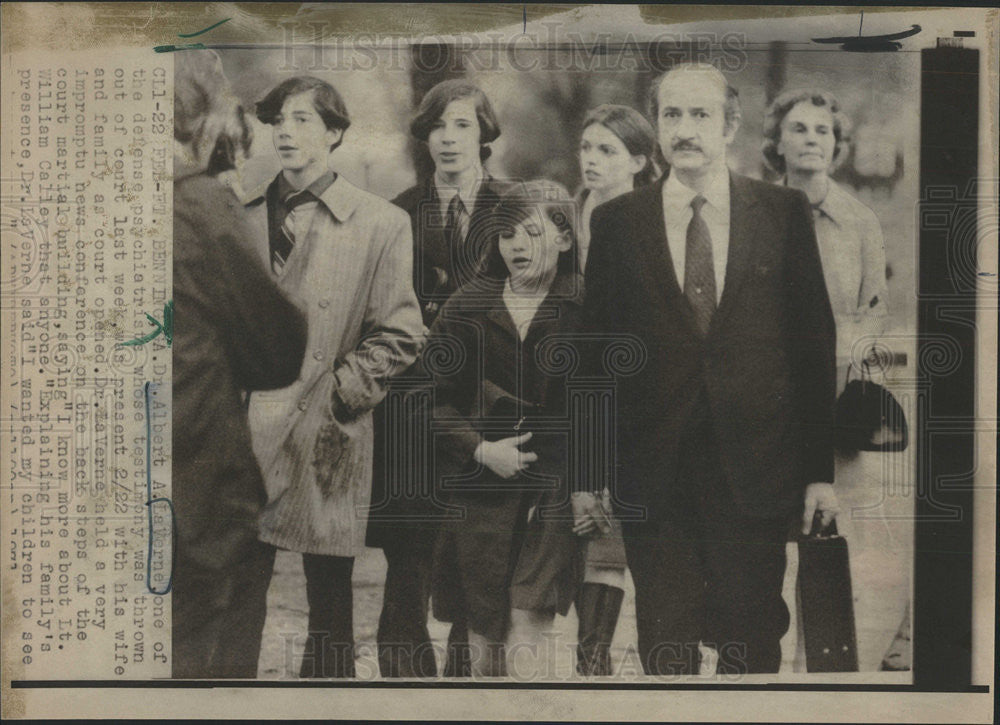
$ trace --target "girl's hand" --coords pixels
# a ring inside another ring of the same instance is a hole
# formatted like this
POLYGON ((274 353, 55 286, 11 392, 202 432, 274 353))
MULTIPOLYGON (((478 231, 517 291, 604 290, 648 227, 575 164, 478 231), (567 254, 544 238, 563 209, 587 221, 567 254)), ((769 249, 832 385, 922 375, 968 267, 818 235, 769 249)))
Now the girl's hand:
POLYGON ((519 436, 493 441, 483 441, 477 448, 474 454, 475 460, 484 465, 503 479, 510 479, 527 469, 529 464, 537 460, 538 456, 534 453, 521 451, 518 447, 531 439, 533 433, 529 432, 519 436))
POLYGON ((595 494, 587 492, 574 492, 571 497, 571 505, 574 516, 573 533, 579 536, 593 538, 600 535, 602 531, 600 524, 600 502, 595 494))

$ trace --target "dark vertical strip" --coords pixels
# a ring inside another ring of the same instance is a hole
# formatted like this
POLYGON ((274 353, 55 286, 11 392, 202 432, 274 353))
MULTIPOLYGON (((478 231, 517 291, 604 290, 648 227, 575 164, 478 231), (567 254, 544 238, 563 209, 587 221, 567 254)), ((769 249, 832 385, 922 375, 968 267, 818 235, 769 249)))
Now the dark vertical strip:
POLYGON ((918 362, 921 384, 917 417, 917 475, 914 634, 914 685, 946 691, 971 685, 972 526, 974 453, 976 256, 979 56, 978 50, 942 47, 922 50, 921 147, 921 194, 919 228, 918 362))

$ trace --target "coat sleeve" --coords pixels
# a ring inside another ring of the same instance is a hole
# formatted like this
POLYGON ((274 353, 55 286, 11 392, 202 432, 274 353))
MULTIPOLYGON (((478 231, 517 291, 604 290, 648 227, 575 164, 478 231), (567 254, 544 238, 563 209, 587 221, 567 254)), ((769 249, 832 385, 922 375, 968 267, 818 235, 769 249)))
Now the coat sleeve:
MULTIPOLYGON (((607 206, 598 206, 593 212, 591 218, 591 235, 584 276, 584 297, 579 328, 583 334, 580 339, 580 369, 583 374, 600 378, 606 377, 609 373, 605 368, 603 354, 604 346, 598 338, 621 330, 618 313, 620 295, 616 294, 616 277, 617 265, 612 252, 618 241, 617 237, 621 232, 614 215, 608 214, 607 206)), ((583 490, 598 492, 609 486, 608 481, 594 479, 590 476, 570 476, 571 493, 583 490)), ((580 423, 589 426, 593 421, 580 423)))
POLYGON ((440 454, 460 470, 472 459, 475 450, 484 439, 467 417, 479 395, 481 361, 480 356, 480 343, 473 331, 479 329, 474 320, 463 317, 453 299, 444 306, 432 326, 426 354, 421 363, 434 382, 434 401, 433 418, 447 426, 447 432, 435 437, 435 447, 440 454), (445 364, 436 364, 441 359, 445 364))
POLYGON ((884 238, 880 224, 874 213, 870 211, 861 221, 860 228, 862 247, 862 283, 858 304, 860 313, 871 321, 867 326, 869 332, 880 333, 888 312, 888 290, 886 276, 886 259, 884 238))
MULTIPOLYGON (((591 236, 585 269, 584 300, 581 324, 581 330, 586 333, 607 334, 616 330, 615 313, 617 306, 614 277, 616 266, 610 251, 615 245, 613 234, 614 221, 606 206, 598 206, 591 215, 591 236)), ((604 375, 601 357, 597 346, 587 346, 581 352, 587 373, 593 375, 604 375)))
POLYGON ((335 371, 337 382, 336 394, 354 415, 373 408, 385 397, 387 381, 412 365, 424 344, 426 334, 412 281, 413 252, 410 220, 405 213, 394 207, 386 207, 391 218, 386 222, 388 238, 377 260, 366 306, 361 339, 356 348, 346 355, 335 371))
POLYGON ((836 387, 835 347, 836 329, 823 274, 810 207, 804 194, 798 192, 788 201, 788 217, 789 225, 786 273, 788 296, 786 300, 787 340, 794 395, 795 420, 801 433, 801 445, 797 452, 799 479, 802 484, 833 481, 833 417, 836 387))
POLYGON ((211 292, 207 303, 214 309, 206 310, 218 323, 218 329, 227 349, 237 384, 246 390, 266 390, 284 387, 297 380, 305 352, 307 337, 307 325, 304 316, 293 303, 284 296, 249 249, 250 233, 240 215, 238 204, 229 190, 219 187, 213 222, 198 231, 186 217, 176 216, 174 222, 182 227, 174 233, 185 234, 199 240, 206 252, 203 258, 205 264, 191 265, 189 271, 193 278, 188 286, 194 289, 211 292))

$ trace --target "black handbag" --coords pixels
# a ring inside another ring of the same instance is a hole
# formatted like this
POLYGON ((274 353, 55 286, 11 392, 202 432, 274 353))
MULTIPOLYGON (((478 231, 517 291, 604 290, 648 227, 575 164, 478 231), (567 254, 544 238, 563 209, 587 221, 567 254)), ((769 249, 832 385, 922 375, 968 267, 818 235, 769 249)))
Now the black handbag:
POLYGON ((826 534, 816 534, 816 529, 808 536, 800 537, 798 541, 799 563, 797 582, 800 604, 799 611, 805 643, 807 672, 855 672, 859 670, 852 589, 847 541, 837 534, 836 523, 832 522, 826 534))
POLYGON ((908 444, 908 427, 905 415, 899 403, 888 390, 871 379, 870 363, 866 360, 862 362, 860 379, 850 380, 852 365, 848 370, 846 387, 836 402, 834 440, 836 448, 843 453, 851 453, 859 451, 876 451, 887 452, 904 450, 908 444))

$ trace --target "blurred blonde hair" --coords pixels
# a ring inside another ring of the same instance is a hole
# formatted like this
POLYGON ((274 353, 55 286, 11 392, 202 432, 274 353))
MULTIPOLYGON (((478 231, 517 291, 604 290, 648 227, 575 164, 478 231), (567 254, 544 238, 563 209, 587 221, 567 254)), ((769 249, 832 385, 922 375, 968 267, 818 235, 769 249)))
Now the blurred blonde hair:
POLYGON ((174 79, 174 137, 177 144, 175 156, 180 155, 180 160, 186 167, 203 170, 207 167, 212 153, 221 139, 235 150, 248 151, 251 140, 240 103, 224 73, 219 56, 212 50, 192 50, 176 53, 174 79))

